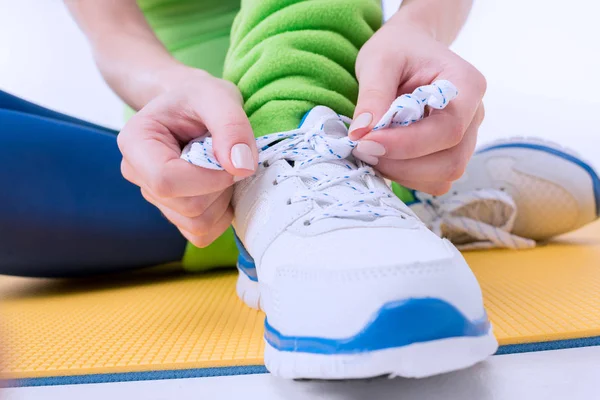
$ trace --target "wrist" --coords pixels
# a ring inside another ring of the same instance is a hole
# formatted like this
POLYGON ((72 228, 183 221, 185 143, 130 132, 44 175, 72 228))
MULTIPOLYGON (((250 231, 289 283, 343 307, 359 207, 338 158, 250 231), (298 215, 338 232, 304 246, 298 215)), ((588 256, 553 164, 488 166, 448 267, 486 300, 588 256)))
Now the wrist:
POLYGON ((409 27, 427 35, 438 41, 438 37, 436 25, 430 20, 432 19, 428 14, 423 11, 421 6, 413 6, 411 2, 410 6, 401 7, 398 11, 388 23, 392 24, 399 27, 409 27))
POLYGON ((210 77, 207 72, 186 66, 174 58, 160 43, 126 36, 105 41, 94 46, 94 56, 98 67, 109 86, 133 109, 138 110, 142 108, 153 99, 175 88, 183 85, 188 80, 210 77))
POLYGON ((157 73, 156 79, 160 94, 170 91, 179 87, 184 86, 197 81, 212 78, 212 75, 203 70, 187 66, 175 60, 173 64, 168 65, 157 73))
POLYGON ((473 0, 405 0, 400 8, 390 22, 400 25, 409 25, 428 35, 435 40, 450 46, 464 24, 471 8, 473 0))

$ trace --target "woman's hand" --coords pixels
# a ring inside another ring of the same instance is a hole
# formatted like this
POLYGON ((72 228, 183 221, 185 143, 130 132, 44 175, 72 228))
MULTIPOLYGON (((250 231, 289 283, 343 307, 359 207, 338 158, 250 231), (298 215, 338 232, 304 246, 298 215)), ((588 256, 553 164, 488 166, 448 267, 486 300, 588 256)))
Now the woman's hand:
POLYGON ((251 127, 242 106, 242 98, 235 85, 197 70, 183 68, 177 70, 177 85, 150 102, 131 118, 117 138, 119 147, 123 155, 122 172, 125 178, 140 187, 144 198, 156 206, 181 232, 190 242, 199 247, 205 247, 214 241, 230 226, 233 215, 230 204, 234 180, 252 175, 257 165, 257 151, 251 127), (181 149, 187 142, 208 132, 212 134, 215 155, 226 171, 217 171, 200 168, 180 159, 181 149))
POLYGON ((152 31, 135 0, 103 1, 64 0, 90 42, 97 65, 108 84, 126 103, 139 112, 130 119, 118 137, 118 144, 123 155, 122 172, 125 178, 140 187, 143 196, 162 211, 169 220, 174 223, 188 240, 200 248, 209 245, 229 227, 232 217, 230 202, 233 181, 253 174, 257 164, 257 149, 250 124, 242 107, 242 96, 232 83, 213 77, 206 72, 182 65, 171 56, 152 31), (225 171, 205 170, 180 159, 181 148, 191 140, 208 132, 212 135, 215 155, 225 171))
POLYGON ((383 26, 365 45, 360 51, 355 69, 359 82, 359 96, 353 124, 350 129, 350 139, 360 140, 354 155, 375 166, 382 174, 404 186, 436 195, 442 194, 448 191, 453 181, 461 177, 475 148, 478 129, 484 117, 482 98, 486 89, 486 80, 477 69, 448 49, 447 45, 435 39, 430 28, 402 15, 402 8, 392 20, 383 26), (434 110, 423 120, 408 126, 371 132, 371 128, 375 125, 398 95, 408 93, 420 86, 429 84, 438 79, 450 80, 457 88, 460 94, 444 110, 434 110))

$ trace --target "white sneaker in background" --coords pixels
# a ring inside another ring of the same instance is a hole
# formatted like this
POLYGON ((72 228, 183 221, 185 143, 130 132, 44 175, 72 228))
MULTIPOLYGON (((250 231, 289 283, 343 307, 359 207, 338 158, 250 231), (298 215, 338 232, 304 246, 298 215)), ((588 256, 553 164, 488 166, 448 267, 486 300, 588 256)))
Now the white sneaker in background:
POLYGON ((462 248, 506 247, 513 248, 533 247, 534 243, 526 240, 544 240, 572 231, 596 220, 600 213, 600 179, 591 165, 582 159, 573 151, 567 150, 556 144, 533 138, 513 138, 491 143, 479 149, 470 161, 464 176, 454 184, 447 195, 434 197, 415 192, 416 197, 421 200, 410 205, 411 209, 439 235, 449 238, 462 248))

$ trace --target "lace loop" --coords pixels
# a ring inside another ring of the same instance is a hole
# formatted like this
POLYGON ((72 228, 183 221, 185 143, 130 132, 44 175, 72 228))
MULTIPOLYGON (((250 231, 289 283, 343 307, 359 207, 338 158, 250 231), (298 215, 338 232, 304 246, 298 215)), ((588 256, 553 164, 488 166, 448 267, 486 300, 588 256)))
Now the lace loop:
MULTIPOLYGON (((513 228, 517 210, 516 205, 513 200, 507 193, 493 189, 486 189, 457 194, 441 199, 417 191, 415 195, 422 206, 422 210, 417 213, 430 229, 439 236, 447 236, 460 250, 499 248, 522 249, 535 247, 535 241, 518 236, 510 232, 513 228), (423 211, 429 215, 422 215, 423 211)), ((412 206, 413 210, 416 210, 416 206, 412 206)))

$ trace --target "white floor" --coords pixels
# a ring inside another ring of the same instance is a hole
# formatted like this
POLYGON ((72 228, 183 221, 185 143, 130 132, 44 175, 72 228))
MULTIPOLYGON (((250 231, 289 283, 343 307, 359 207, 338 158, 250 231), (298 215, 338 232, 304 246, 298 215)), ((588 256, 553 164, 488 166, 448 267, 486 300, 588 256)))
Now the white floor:
MULTIPOLYGON (((480 142, 515 135, 534 135, 557 141, 576 150, 600 167, 600 86, 599 25, 600 3, 587 0, 481 0, 476 3, 469 22, 453 47, 455 51, 478 67, 488 78, 489 88, 485 100, 487 116, 480 135, 480 142)), ((142 399, 235 399, 239 398, 286 399, 445 399, 515 400, 520 399, 600 399, 600 347, 493 357, 488 363, 469 370, 426 380, 377 380, 358 382, 286 382, 264 375, 53 387, 9 389, 2 393, 3 400, 56 399, 126 399, 134 397, 142 399)), ((98 123, 117 128, 122 125, 120 102, 108 89, 95 69, 84 39, 68 16, 60 0, 0 0, 0 88, 48 107, 98 123)))
POLYGON ((600 347, 594 347, 491 357, 490 360, 471 369, 427 379, 391 379, 381 378, 365 381, 325 382, 313 381, 285 381, 266 374, 208 378, 65 386, 21 388, 5 390, 4 400, 67 400, 84 399, 88 400, 127 399, 161 400, 172 399, 182 400, 211 399, 227 400, 244 398, 268 400, 297 400, 301 399, 354 400, 395 400, 519 400, 530 399, 559 400, 599 399, 600 347))

